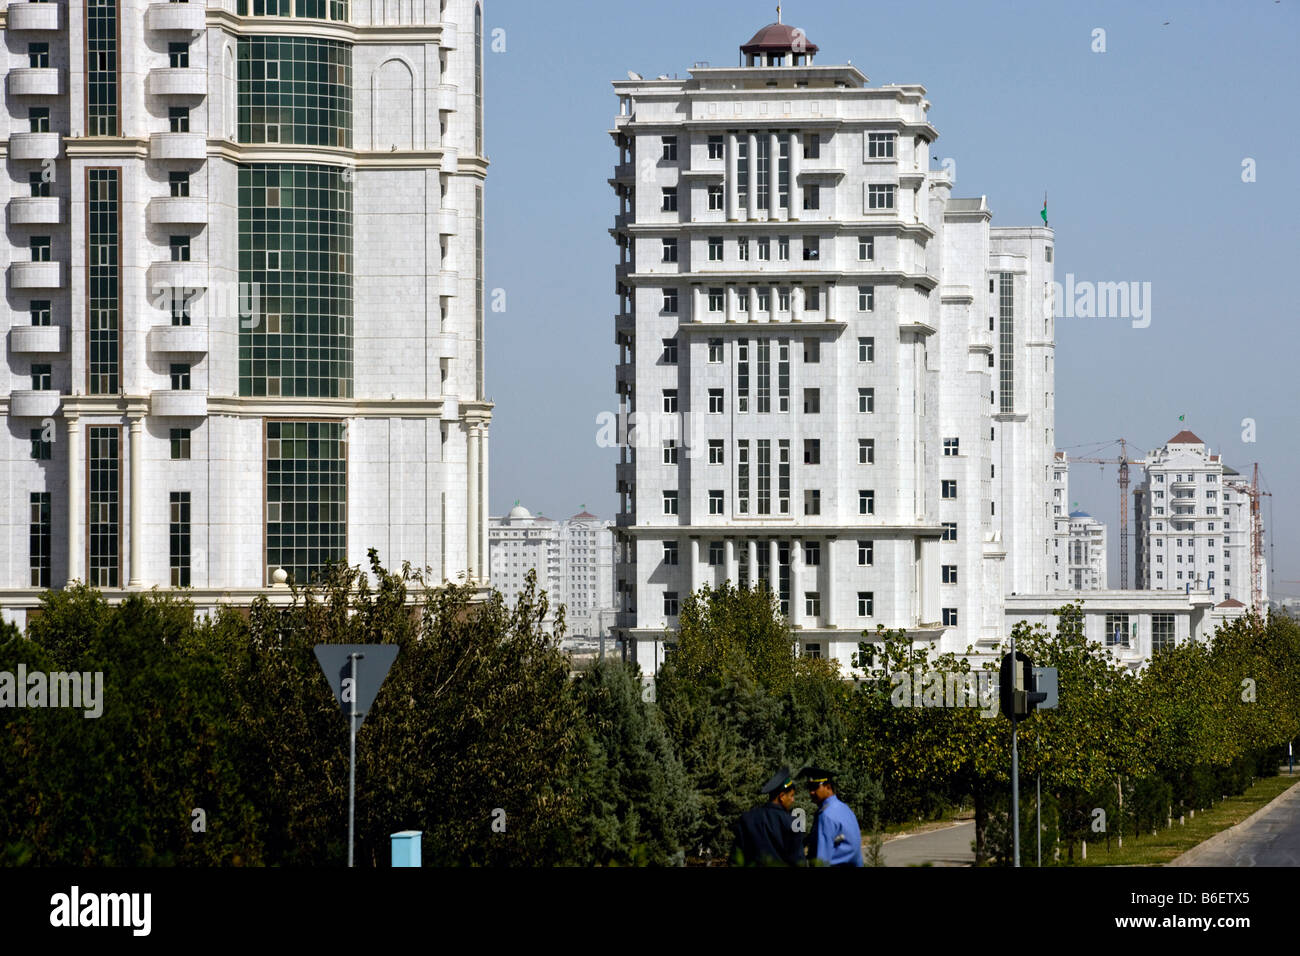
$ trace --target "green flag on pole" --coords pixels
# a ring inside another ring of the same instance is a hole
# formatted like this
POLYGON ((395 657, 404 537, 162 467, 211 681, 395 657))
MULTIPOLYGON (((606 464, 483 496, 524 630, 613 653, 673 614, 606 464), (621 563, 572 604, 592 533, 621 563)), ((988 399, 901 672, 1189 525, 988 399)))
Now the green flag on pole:
POLYGON ((1041 216, 1045 227, 1048 223, 1047 206, 1047 195, 1045 192, 1043 209, 1041 211, 1041 216))

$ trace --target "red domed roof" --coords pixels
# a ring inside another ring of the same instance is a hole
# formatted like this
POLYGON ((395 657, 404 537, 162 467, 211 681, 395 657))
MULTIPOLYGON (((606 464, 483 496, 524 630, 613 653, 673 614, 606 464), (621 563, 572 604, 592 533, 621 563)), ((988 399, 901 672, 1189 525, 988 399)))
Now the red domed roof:
POLYGON ((816 54, 819 48, 800 30, 789 25, 778 22, 769 24, 758 31, 751 40, 740 48, 742 53, 746 54, 794 52, 816 54), (797 42, 799 49, 795 50, 797 42))

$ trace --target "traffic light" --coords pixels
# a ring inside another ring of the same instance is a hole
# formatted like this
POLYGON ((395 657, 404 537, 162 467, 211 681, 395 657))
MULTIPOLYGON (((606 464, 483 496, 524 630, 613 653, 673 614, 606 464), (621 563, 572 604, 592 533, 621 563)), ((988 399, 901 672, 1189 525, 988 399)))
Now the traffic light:
POLYGON ((1013 658, 1010 652, 1004 656, 1000 669, 1000 705, 1002 713, 1014 722, 1018 722, 1033 713, 1037 706, 1047 700, 1048 695, 1038 690, 1032 660, 1024 653, 1017 651, 1013 658))

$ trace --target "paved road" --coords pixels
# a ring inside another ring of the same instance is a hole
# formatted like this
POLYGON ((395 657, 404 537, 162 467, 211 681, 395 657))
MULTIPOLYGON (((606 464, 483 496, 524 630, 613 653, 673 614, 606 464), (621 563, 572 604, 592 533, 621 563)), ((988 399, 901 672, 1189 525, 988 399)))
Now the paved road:
POLYGON ((1239 824, 1214 836, 1171 862, 1169 866, 1256 866, 1273 867, 1300 866, 1300 784, 1293 787, 1239 824))
POLYGON ((975 834, 973 820, 942 829, 898 838, 884 843, 883 852, 886 865, 892 867, 915 866, 927 863, 936 866, 974 866, 974 853, 971 847, 975 834))

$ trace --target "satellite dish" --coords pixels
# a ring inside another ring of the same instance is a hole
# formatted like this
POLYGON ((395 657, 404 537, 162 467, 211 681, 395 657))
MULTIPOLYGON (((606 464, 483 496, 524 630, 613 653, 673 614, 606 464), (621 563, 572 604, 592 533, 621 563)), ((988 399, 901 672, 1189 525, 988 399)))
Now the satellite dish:
POLYGON ((638 73, 630 70, 626 73, 629 79, 635 81, 643 81, 644 77, 638 73))

